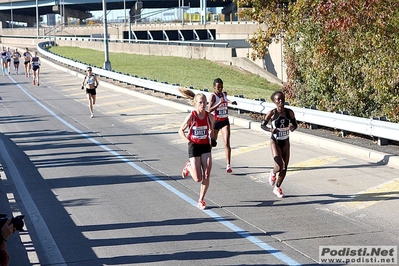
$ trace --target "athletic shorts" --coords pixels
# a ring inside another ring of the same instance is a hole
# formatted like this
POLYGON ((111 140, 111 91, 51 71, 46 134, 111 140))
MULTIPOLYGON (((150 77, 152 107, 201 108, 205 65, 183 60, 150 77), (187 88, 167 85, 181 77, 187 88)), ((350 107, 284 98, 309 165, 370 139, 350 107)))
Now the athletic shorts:
POLYGON ((37 66, 32 66, 32 70, 35 71, 39 69, 41 67, 37 66))
POLYGON ((25 61, 24 64, 26 65, 30 63, 30 61, 25 61))
POLYGON ((271 139, 276 142, 277 146, 278 145, 282 150, 283 148, 289 141, 289 139, 281 140, 276 140, 273 136, 271 139))
POLYGON ((88 89, 87 87, 86 92, 86 94, 96 95, 96 89, 88 89))
POLYGON ((199 157, 203 154, 212 152, 211 151, 211 145, 209 144, 195 144, 191 142, 188 145, 188 150, 189 158, 195 157, 199 157))
POLYGON ((213 128, 217 130, 219 130, 225 126, 226 126, 230 125, 229 120, 230 119, 226 119, 221 121, 216 121, 215 119, 213 128))
POLYGON ((14 59, 14 64, 19 64, 19 61, 15 61, 14 59))
POLYGON ((11 62, 11 59, 7 59, 7 62, 11 62))

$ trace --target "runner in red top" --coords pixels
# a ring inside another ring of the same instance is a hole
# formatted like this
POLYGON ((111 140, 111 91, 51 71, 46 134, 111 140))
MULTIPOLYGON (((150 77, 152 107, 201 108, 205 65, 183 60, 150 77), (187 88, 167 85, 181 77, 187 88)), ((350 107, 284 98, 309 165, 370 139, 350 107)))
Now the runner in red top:
POLYGON ((201 182, 200 196, 197 207, 203 210, 206 208, 206 204, 204 200, 206 193, 209 187, 210 175, 212 164, 211 147, 216 146, 216 142, 213 138, 213 133, 212 129, 214 117, 206 111, 207 100, 205 94, 199 93, 193 97, 195 109, 186 117, 179 130, 179 134, 188 144, 188 148, 189 160, 183 169, 182 174, 183 178, 187 177, 190 172, 192 177, 197 182, 201 182), (184 134, 186 129, 188 129, 188 135, 184 134))
POLYGON ((238 104, 234 101, 232 102, 227 99, 227 93, 223 91, 223 82, 219 77, 213 81, 214 93, 210 97, 209 105, 208 110, 209 112, 213 113, 215 121, 213 129, 214 129, 214 134, 216 141, 218 136, 219 130, 221 130, 224 143, 226 159, 227 164, 226 169, 227 174, 233 172, 230 165, 231 159, 230 132, 230 125, 228 115, 228 103, 235 105, 238 104))

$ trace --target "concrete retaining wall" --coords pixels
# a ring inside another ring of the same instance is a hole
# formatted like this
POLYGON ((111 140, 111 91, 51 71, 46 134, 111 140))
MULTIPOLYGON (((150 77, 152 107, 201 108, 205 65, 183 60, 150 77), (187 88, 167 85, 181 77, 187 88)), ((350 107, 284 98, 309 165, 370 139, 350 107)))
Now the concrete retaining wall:
MULTIPOLYGON (((263 59, 249 60, 245 60, 252 52, 251 48, 229 48, 177 45, 172 45, 132 43, 113 42, 109 41, 109 52, 117 52, 165 56, 174 56, 198 59, 204 59, 212 61, 220 61, 227 64, 236 66, 265 78, 270 82, 280 84, 286 79, 285 71, 285 67, 282 62, 282 49, 281 44, 272 44, 269 48, 269 54, 263 59)), ((250 22, 222 22, 203 25, 197 23, 183 24, 179 23, 171 24, 139 24, 132 26, 132 30, 173 30, 212 29, 216 29, 216 40, 239 39, 248 39, 258 29, 259 24, 250 22)), ((62 35, 67 36, 64 40, 57 40, 57 44, 61 46, 69 46, 87 48, 104 51, 104 43, 96 41, 77 41, 75 36, 90 36, 90 34, 103 34, 103 25, 95 26, 76 26, 64 28, 61 32, 57 32, 58 37, 62 35)), ((47 36, 47 38, 32 39, 28 38, 15 38, 1 37, 1 43, 16 43, 20 46, 35 46, 40 42, 49 38, 53 37, 52 28, 40 28, 38 33, 42 36, 47 36)), ((0 29, 0 36, 37 36, 37 29, 31 28, 23 28, 19 29, 0 29)), ((110 35, 110 40, 117 40, 122 37, 123 31, 130 29, 119 23, 117 28, 109 26, 107 31, 110 35)))

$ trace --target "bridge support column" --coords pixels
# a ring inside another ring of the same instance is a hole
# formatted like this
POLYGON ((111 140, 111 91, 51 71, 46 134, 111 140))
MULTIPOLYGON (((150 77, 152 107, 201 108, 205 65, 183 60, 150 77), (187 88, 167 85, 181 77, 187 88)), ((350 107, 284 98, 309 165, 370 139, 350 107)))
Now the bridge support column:
POLYGON ((0 18, 1 28, 8 28, 8 23, 6 22, 8 19, 4 14, 0 13, 0 18))
POLYGON ((143 5, 144 4, 140 1, 139 1, 135 3, 134 7, 132 7, 129 11, 130 18, 130 22, 137 22, 141 21, 141 12, 143 5))
POLYGON ((201 20, 201 24, 205 25, 207 23, 206 16, 206 10, 207 6, 206 4, 206 0, 200 0, 200 10, 201 20))

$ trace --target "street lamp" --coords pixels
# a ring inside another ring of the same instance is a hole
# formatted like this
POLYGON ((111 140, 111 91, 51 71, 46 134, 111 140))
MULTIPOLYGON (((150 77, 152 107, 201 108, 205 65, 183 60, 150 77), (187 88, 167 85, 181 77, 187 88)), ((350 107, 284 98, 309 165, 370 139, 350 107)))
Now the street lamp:
POLYGON ((36 20, 37 34, 37 38, 39 38, 39 15, 38 4, 38 0, 36 0, 36 20))
POLYGON ((10 17, 11 23, 11 28, 13 28, 13 13, 12 0, 10 2, 11 8, 11 12, 10 16, 12 17, 10 17))
POLYGON ((124 27, 126 27, 126 0, 124 0, 124 27))
POLYGON ((109 60, 108 41, 107 21, 106 6, 106 0, 104 0, 102 1, 103 5, 103 17, 104 35, 104 42, 105 56, 104 69, 111 71, 111 64, 109 60))

